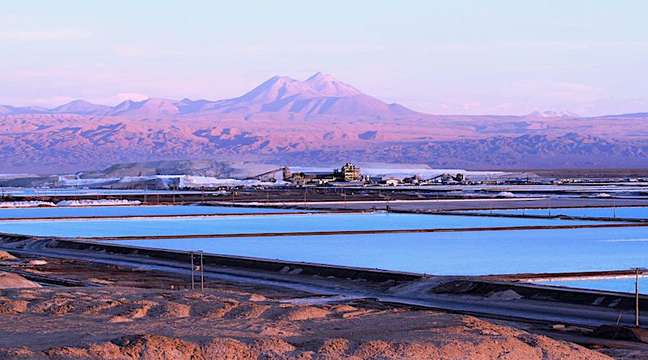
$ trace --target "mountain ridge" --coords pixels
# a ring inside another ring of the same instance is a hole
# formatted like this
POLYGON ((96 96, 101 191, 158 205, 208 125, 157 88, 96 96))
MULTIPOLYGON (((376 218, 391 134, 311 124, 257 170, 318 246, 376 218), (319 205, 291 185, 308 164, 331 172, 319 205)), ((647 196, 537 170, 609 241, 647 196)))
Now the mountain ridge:
POLYGON ((439 166, 481 168, 579 167, 617 167, 621 163, 648 167, 648 113, 641 113, 588 117, 558 112, 540 112, 523 115, 434 115, 417 112, 397 104, 387 104, 325 74, 318 73, 304 80, 275 76, 237 98, 212 101, 204 100, 154 98, 138 101, 128 100, 111 107, 78 100, 52 108, 0 106, 0 158, 5 172, 71 171, 101 168, 116 163, 181 159, 227 159, 308 165, 349 161, 423 163, 439 166))
POLYGON ((220 100, 193 100, 186 98, 179 100, 156 98, 150 98, 138 101, 126 100, 114 106, 94 104, 82 99, 78 99, 52 108, 32 107, 19 107, 8 105, 0 105, 0 114, 8 115, 27 114, 56 114, 67 113, 79 115, 127 116, 158 117, 192 114, 198 114, 203 112, 232 113, 282 112, 312 115, 394 116, 417 113, 399 104, 388 104, 374 97, 364 94, 352 86, 338 80, 331 75, 319 72, 302 81, 285 76, 274 76, 239 97, 220 100))

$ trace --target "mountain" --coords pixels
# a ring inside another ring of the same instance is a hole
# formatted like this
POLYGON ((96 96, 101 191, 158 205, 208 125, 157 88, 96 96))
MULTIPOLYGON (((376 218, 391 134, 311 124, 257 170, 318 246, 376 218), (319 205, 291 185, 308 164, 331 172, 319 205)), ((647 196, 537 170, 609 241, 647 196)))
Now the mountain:
POLYGON ((544 111, 535 111, 525 116, 528 118, 579 118, 578 114, 572 113, 573 112, 559 111, 546 110, 544 111))
POLYGON ((400 104, 387 104, 376 98, 364 94, 355 88, 336 79, 332 75, 317 73, 302 82, 285 76, 274 76, 240 97, 217 101, 184 99, 179 101, 167 99, 152 98, 141 101, 127 100, 113 107, 93 104, 83 100, 77 100, 51 109, 30 107, 17 108, 8 106, 0 107, 0 114, 61 114, 125 116, 144 118, 168 118, 181 114, 218 113, 227 114, 286 113, 308 115, 357 116, 381 118, 416 114, 400 104))
POLYGON ((11 114, 13 109, 12 108, 12 107, 5 105, 0 105, 0 114, 11 114))
POLYGON ((104 105, 99 105, 88 102, 84 100, 75 100, 70 102, 46 111, 53 113, 65 113, 83 115, 103 115, 108 113, 111 109, 111 107, 104 105))
POLYGON ((47 113, 50 111, 47 109, 42 107, 32 106, 19 107, 7 105, 0 105, 0 115, 28 114, 40 114, 47 113))
POLYGON ((305 115, 359 116, 370 117, 389 117, 416 113, 398 104, 387 104, 373 97, 363 94, 358 90, 349 85, 337 80, 331 75, 317 73, 306 80, 302 81, 283 76, 274 76, 242 96, 235 98, 218 101, 199 100, 195 101, 184 99, 173 104, 178 108, 177 113, 185 114, 205 112, 229 114, 278 113, 287 113, 305 115))
POLYGON ((643 119, 648 118, 648 112, 644 112, 640 113, 630 113, 626 114, 608 115, 598 117, 598 118, 607 119, 619 118, 623 119, 634 118, 639 119, 643 119))
POLYGON ((79 99, 54 108, 0 106, 0 160, 3 172, 62 172, 103 168, 112 164, 168 160, 263 161, 278 164, 310 165, 339 163, 343 161, 425 163, 439 167, 497 168, 588 167, 648 167, 648 112, 594 117, 581 117, 575 114, 547 111, 518 116, 431 115, 417 112, 397 104, 388 104, 326 74, 318 73, 303 81, 283 76, 272 77, 239 97, 222 100, 180 100, 153 98, 140 101, 127 100, 115 106, 96 105, 79 99))
POLYGON ((226 113, 240 112, 251 113, 270 113, 275 112, 296 113, 310 115, 359 116, 370 117, 390 117, 415 113, 410 110, 397 104, 387 104, 373 97, 364 94, 353 87, 337 80, 331 75, 317 73, 304 81, 295 80, 287 77, 275 76, 242 96, 237 98, 226 100, 212 104, 208 109, 226 113))
POLYGON ((113 178, 164 175, 176 175, 181 174, 188 175, 214 177, 229 178, 247 178, 279 167, 277 165, 242 162, 225 162, 212 159, 206 160, 171 160, 117 164, 111 166, 97 171, 83 172, 77 174, 83 178, 113 178))
POLYGON ((144 117, 167 117, 177 115, 179 111, 176 101, 172 100, 156 98, 149 98, 149 99, 138 101, 127 100, 110 109, 110 110, 107 114, 112 116, 121 115, 144 117))

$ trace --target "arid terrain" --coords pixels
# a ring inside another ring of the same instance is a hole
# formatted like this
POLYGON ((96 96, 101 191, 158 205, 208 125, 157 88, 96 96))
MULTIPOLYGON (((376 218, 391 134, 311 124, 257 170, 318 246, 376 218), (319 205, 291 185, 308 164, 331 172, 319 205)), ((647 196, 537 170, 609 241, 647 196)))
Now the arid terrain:
POLYGON ((648 150, 643 123, 648 117, 646 113, 616 115, 585 118, 572 114, 547 112, 516 116, 429 115, 414 111, 397 104, 387 104, 327 75, 319 73, 304 81, 275 76, 238 98, 217 101, 152 99, 140 101, 126 101, 114 107, 93 104, 80 100, 50 109, 31 107, 0 106, 0 157, 7 172, 38 171, 72 171, 98 169, 114 163, 171 159, 227 159, 263 161, 281 164, 289 163, 297 165, 330 164, 351 160, 402 163, 423 163, 438 167, 499 168, 561 168, 636 167, 648 166, 645 154, 648 150))
MULTIPOLYGON (((277 359, 404 359, 608 359, 607 355, 573 344, 523 330, 523 325, 511 327, 468 316, 391 306, 369 300, 343 301, 309 295, 295 291, 208 281, 204 291, 188 289, 188 279, 157 272, 94 264, 81 261, 48 259, 38 262, 24 260, 21 270, 24 276, 38 276, 67 281, 66 285, 40 287, 17 276, 0 276, 0 287, 26 286, 25 288, 0 290, 0 357, 4 359, 277 359)), ((631 359, 633 352, 607 349, 608 353, 631 359)), ((5 257, 4 264, 22 261, 5 257)))

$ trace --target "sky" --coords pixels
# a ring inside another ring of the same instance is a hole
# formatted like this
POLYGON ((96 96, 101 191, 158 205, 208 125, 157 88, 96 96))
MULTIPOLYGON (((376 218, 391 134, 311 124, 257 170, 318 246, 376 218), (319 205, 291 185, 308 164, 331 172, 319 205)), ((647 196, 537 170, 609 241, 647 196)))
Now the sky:
POLYGON ((520 114, 549 110, 591 115, 648 111, 648 2, 619 0, 473 1, 460 0, 446 1, 268 1, 93 1, 89 0, 45 1, 5 1, 0 18, 0 104, 54 106, 79 98, 110 105, 124 100, 151 97, 205 99, 214 100, 238 96, 276 74, 303 79, 318 71, 333 74, 336 78, 385 101, 399 103, 419 111, 440 114, 520 114))

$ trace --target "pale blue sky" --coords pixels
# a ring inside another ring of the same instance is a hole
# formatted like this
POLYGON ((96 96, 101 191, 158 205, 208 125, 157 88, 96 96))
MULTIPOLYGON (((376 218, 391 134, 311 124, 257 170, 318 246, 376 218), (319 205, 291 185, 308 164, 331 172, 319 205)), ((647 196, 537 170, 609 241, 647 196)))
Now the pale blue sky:
POLYGON ((0 18, 0 104, 29 105, 56 105, 78 97, 110 105, 129 97, 205 98, 216 99, 238 96, 276 73, 302 79, 317 71, 327 72, 371 95, 430 113, 521 114, 537 110, 572 111, 583 115, 648 111, 648 1, 518 1, 213 1, 5 1, 0 18))

